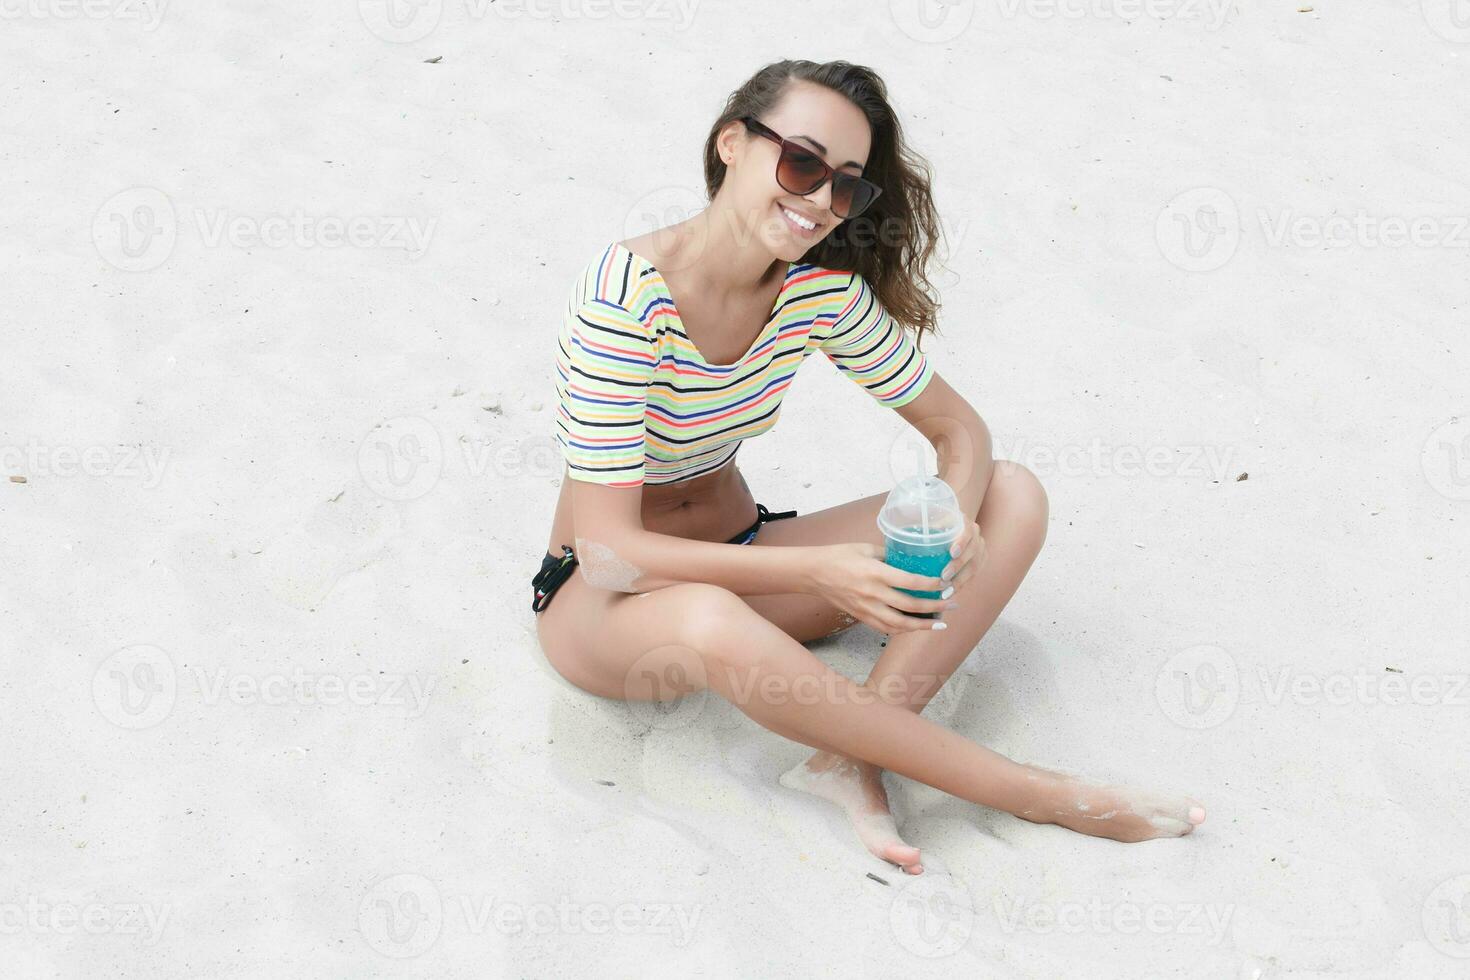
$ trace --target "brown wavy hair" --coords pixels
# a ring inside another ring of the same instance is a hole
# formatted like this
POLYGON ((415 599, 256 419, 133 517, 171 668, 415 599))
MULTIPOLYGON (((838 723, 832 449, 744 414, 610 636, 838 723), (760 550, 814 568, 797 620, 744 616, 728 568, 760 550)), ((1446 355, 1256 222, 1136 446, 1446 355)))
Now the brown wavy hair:
POLYGON ((818 63, 807 60, 779 60, 760 69, 729 96, 724 108, 711 127, 704 154, 706 189, 711 202, 722 186, 727 168, 715 144, 720 130, 746 114, 760 117, 779 103, 793 79, 816 83, 842 95, 865 114, 871 128, 871 146, 863 175, 884 190, 859 217, 842 221, 832 233, 808 250, 801 261, 832 269, 857 272, 871 286, 879 302, 900 323, 914 328, 918 345, 927 332, 936 332, 939 302, 926 273, 941 231, 931 192, 931 168, 925 159, 905 145, 897 114, 889 103, 885 83, 873 69, 840 60, 818 63))

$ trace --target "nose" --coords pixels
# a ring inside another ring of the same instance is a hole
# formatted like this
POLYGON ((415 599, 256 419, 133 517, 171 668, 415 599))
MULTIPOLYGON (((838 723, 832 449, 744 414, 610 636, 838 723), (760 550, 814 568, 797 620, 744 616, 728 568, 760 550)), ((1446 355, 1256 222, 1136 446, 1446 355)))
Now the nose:
POLYGON ((802 198, 815 208, 825 212, 830 211, 831 203, 831 192, 832 182, 828 178, 817 188, 802 198))

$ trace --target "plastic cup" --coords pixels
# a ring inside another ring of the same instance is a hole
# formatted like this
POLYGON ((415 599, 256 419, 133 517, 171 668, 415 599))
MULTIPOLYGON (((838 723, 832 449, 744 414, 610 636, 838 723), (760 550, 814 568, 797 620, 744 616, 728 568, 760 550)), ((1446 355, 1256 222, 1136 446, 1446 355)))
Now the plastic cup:
MULTIPOLYGON (((967 525, 956 496, 948 485, 936 476, 916 475, 900 481, 890 492, 877 518, 877 523, 885 538, 885 564, 921 575, 938 577, 951 560, 949 550, 967 525)), ((919 591, 901 588, 902 592, 919 598, 936 599, 941 597, 941 591, 919 591)), ((905 614, 924 618, 937 618, 938 612, 905 614)))

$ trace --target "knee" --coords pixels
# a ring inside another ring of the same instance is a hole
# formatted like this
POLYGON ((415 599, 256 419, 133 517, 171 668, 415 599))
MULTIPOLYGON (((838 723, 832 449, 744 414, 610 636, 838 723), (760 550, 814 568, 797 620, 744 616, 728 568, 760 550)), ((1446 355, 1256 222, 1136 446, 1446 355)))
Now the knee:
POLYGON ((992 501, 1004 511, 1004 522, 1008 528, 1019 531, 1040 548, 1046 537, 1049 521, 1049 501, 1045 490, 1038 477, 1024 465, 1006 460, 996 460, 982 510, 992 505, 992 501))
POLYGON ((714 584, 692 582, 670 587, 679 593, 676 604, 679 611, 681 631, 686 642, 703 655, 726 660, 751 649, 749 642, 737 642, 737 638, 750 633, 750 617, 760 618, 758 613, 734 592, 714 584))

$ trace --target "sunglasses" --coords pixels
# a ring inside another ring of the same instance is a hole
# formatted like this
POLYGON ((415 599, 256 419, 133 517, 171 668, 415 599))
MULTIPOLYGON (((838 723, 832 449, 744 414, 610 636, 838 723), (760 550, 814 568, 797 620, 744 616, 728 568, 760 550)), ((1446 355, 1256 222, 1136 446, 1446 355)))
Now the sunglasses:
POLYGON ((782 137, 751 116, 744 116, 739 120, 753 133, 777 143, 781 149, 776 168, 776 182, 787 192, 802 196, 812 193, 830 179, 832 183, 831 206, 833 213, 844 219, 855 217, 869 207, 883 190, 878 185, 863 178, 834 169, 812 150, 782 137))

